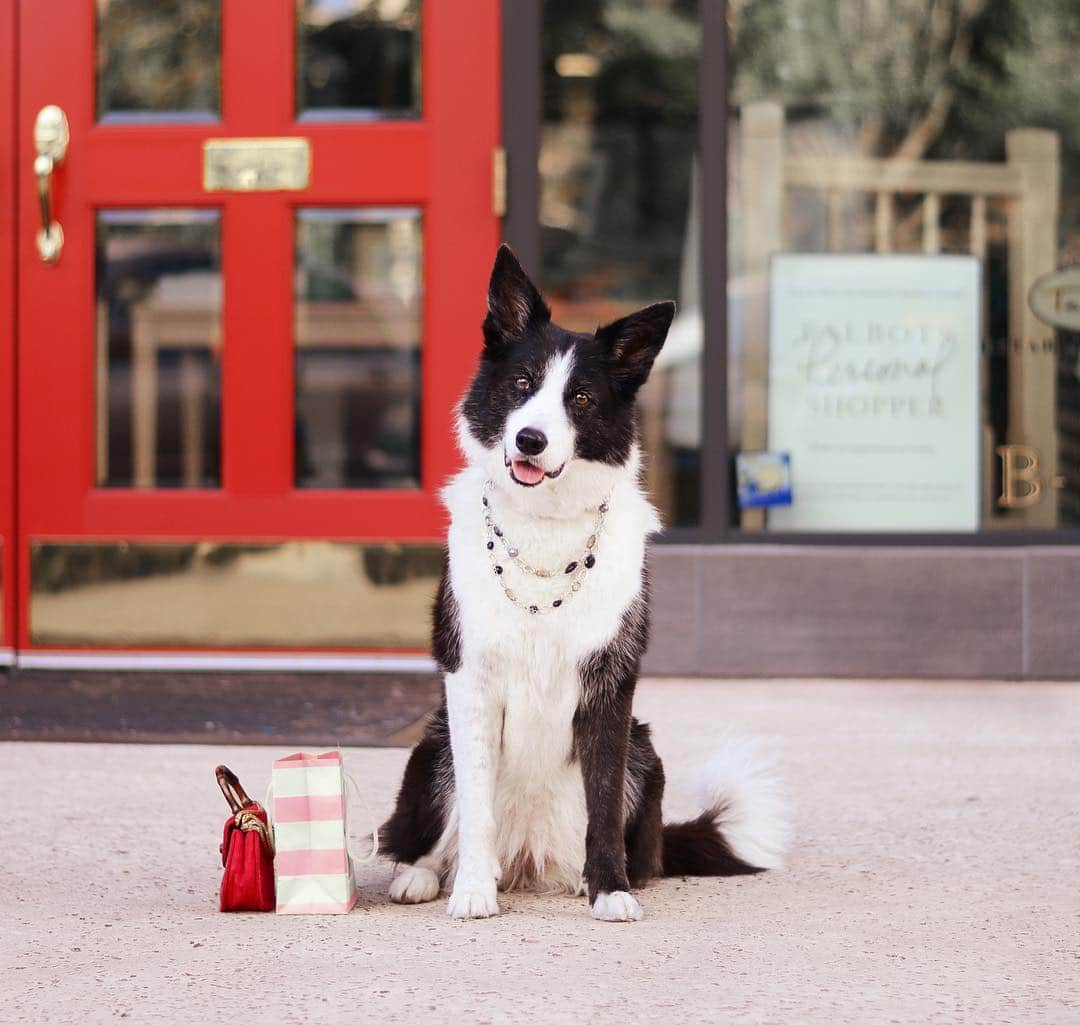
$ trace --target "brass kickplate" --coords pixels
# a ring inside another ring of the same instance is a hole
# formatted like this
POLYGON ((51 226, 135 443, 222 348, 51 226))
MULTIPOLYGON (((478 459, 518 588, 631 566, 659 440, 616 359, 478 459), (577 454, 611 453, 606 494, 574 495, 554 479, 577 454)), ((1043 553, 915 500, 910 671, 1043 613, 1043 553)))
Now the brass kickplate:
POLYGON ((271 138, 239 138, 209 139, 204 142, 203 187, 205 191, 250 191, 303 190, 309 185, 311 168, 310 142, 306 138, 275 137, 271 138))
POLYGON ((32 538, 30 556, 30 643, 74 647, 138 646, 176 648, 427 649, 430 631, 430 610, 442 569, 442 547, 434 544, 306 540, 273 542, 258 539, 153 541, 109 539, 77 541, 32 538))

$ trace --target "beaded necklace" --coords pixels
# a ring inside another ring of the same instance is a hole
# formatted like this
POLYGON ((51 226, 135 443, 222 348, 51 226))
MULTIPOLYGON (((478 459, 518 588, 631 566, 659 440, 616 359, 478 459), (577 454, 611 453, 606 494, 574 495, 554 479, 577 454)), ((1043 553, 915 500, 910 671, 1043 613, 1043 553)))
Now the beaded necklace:
POLYGON ((506 597, 514 604, 533 615, 549 613, 561 607, 582 589, 587 574, 596 564, 595 550, 609 506, 610 495, 597 508, 593 526, 584 543, 584 554, 572 559, 563 567, 547 568, 533 566, 521 556, 519 549, 514 545, 495 521, 488 495, 495 485, 489 479, 485 484, 482 496, 484 511, 485 545, 495 573, 506 597), (524 574, 546 581, 564 576, 568 582, 568 588, 555 598, 528 600, 522 598, 507 585, 503 553, 509 565, 515 566, 524 574))

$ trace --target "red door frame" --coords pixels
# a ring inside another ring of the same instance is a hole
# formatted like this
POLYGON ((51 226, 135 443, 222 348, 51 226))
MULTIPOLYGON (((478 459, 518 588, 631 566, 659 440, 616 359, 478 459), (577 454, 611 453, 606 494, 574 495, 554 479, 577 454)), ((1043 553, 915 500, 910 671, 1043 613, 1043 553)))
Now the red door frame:
POLYGON ((0 125, 9 126, 0 131, 0 543, 0 665, 8 661, 14 644, 15 631, 17 546, 15 540, 15 487, 14 474, 16 397, 15 374, 15 318, 16 186, 17 138, 15 130, 16 16, 14 0, 0 0, 0 125))
POLYGON ((61 262, 47 267, 37 256, 34 240, 39 215, 30 168, 19 165, 19 346, 18 561, 24 599, 19 602, 18 646, 29 647, 27 586, 31 539, 306 538, 422 540, 440 538, 444 525, 436 490, 458 463, 452 410, 476 360, 488 267, 499 237, 491 192, 491 155, 499 139, 499 1, 485 0, 424 4, 422 19, 422 121, 309 123, 294 118, 294 1, 234 0, 222 4, 222 116, 219 124, 97 125, 94 120, 93 0, 78 0, 82 15, 57 18, 46 3, 22 0, 19 27, 18 140, 30 139, 36 112, 47 103, 59 104, 68 115, 72 142, 54 183, 54 204, 66 238, 61 262), (423 485, 419 491, 298 491, 293 489, 293 355, 292 336, 293 212, 297 206, 410 205, 423 209, 424 281, 421 444, 423 485), (225 283, 224 346, 222 361, 222 489, 147 491, 94 488, 93 230, 98 207, 199 206, 222 210, 222 260, 225 283), (312 141, 311 187, 296 193, 205 193, 201 185, 202 142, 208 137, 303 136, 312 141))

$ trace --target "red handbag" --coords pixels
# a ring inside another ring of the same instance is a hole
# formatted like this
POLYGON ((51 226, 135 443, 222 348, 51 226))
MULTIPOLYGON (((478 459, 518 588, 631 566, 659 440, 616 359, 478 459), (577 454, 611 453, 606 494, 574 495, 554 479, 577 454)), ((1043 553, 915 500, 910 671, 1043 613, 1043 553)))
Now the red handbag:
POLYGON ((220 849, 224 870, 220 893, 220 908, 221 912, 240 911, 274 911, 276 903, 273 857, 274 849, 267 813, 262 806, 248 797, 235 774, 223 764, 216 768, 216 778, 233 814, 225 823, 222 843, 220 849))

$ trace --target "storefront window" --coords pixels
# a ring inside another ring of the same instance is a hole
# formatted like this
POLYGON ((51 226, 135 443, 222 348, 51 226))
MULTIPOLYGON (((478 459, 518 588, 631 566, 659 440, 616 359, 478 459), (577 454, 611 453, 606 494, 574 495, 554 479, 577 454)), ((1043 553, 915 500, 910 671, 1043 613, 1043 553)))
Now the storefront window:
POLYGON ((747 530, 915 531, 968 532, 1006 528, 1052 529, 1080 523, 1080 120, 1080 81, 1075 72, 1080 10, 1072 0, 993 3, 941 0, 731 0, 728 5, 729 61, 728 332, 729 437, 738 487, 732 523, 747 530))
POLYGON ((543 3, 542 60, 543 119, 539 159, 542 282, 559 324, 586 331, 659 299, 674 298, 680 308, 663 351, 641 398, 647 483, 667 525, 695 525, 700 518, 701 406, 700 374, 703 339, 699 281, 701 180, 697 156, 700 31, 697 0, 547 0, 543 3))

